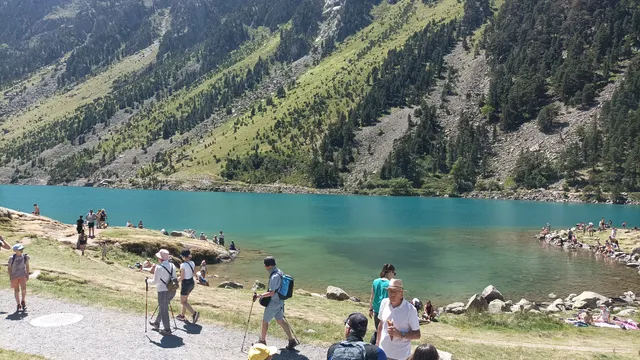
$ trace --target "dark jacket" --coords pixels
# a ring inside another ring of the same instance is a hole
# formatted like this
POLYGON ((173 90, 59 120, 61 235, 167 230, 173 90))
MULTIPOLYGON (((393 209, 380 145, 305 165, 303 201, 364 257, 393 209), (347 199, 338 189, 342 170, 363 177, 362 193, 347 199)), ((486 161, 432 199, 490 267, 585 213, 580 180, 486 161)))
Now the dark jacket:
MULTIPOLYGON (((365 346, 366 354, 365 360, 387 360, 387 357, 383 350, 378 347, 379 346, 368 344, 368 342, 365 346)), ((340 343, 334 343, 329 349, 327 353, 327 360, 332 360, 333 354, 336 348, 340 347, 340 343)), ((348 342, 354 342, 363 341, 363 339, 357 336, 352 333, 346 340, 348 342)), ((352 359, 355 360, 361 360, 359 359, 352 359)))

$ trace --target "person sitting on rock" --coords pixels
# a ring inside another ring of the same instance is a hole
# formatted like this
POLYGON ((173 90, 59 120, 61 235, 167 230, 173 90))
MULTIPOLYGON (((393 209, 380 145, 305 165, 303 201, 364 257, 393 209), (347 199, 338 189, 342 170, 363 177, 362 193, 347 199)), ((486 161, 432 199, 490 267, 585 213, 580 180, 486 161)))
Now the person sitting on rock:
POLYGON ((35 210, 31 213, 34 215, 39 216, 40 214, 40 210, 37 204, 34 203, 33 205, 34 209, 35 210))
POLYGON ((138 226, 139 229, 143 229, 144 228, 143 223, 142 221, 139 221, 138 226))
POLYGON ((128 228, 132 228, 134 227, 132 223, 128 220, 126 224, 127 229, 128 228))
POLYGON ((422 319, 428 322, 434 321, 437 315, 435 309, 430 300, 427 300, 426 304, 424 306, 424 312, 422 315, 422 319))
POLYGON ((235 245, 233 241, 232 241, 229 247, 229 250, 234 251, 236 251, 237 250, 235 245))
POLYGON ((204 232, 201 232, 200 236, 200 240, 206 241, 208 240, 207 237, 204 232))

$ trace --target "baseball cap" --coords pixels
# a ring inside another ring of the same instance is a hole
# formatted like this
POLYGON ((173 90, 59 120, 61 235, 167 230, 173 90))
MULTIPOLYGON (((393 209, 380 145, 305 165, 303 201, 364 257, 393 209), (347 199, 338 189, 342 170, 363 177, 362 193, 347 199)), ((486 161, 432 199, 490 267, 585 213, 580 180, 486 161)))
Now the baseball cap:
POLYGON ((190 250, 184 250, 181 252, 181 256, 184 257, 189 257, 191 255, 190 250))
POLYGON ((366 333, 367 328, 368 324, 368 320, 366 316, 361 313, 355 312, 357 313, 351 313, 345 321, 345 325, 348 326, 354 331, 358 333, 366 333))
POLYGON ((12 248, 13 251, 20 251, 24 249, 24 246, 21 244, 15 244, 12 248))
POLYGON ((248 355, 248 360, 266 360, 268 357, 277 353, 277 348, 273 346, 269 347, 265 345, 260 343, 256 343, 250 348, 248 355))

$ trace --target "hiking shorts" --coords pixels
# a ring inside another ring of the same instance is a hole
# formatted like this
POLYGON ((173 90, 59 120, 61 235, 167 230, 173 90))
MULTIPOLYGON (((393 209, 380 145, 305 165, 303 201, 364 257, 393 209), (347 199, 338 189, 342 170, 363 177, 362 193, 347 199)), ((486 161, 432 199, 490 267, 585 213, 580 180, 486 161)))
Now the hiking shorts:
POLYGON ((187 296, 191 293, 195 286, 195 282, 193 278, 189 279, 186 279, 182 281, 180 293, 181 296, 187 296))
POLYGON ((27 279, 26 277, 22 277, 20 278, 13 279, 9 282, 11 283, 11 288, 14 289, 19 289, 19 287, 26 288, 27 279))
POLYGON ((263 321, 268 323, 275 318, 277 320, 284 320, 284 304, 281 300, 275 301, 272 299, 268 306, 264 309, 263 321))
POLYGON ((94 222, 89 222, 88 225, 89 228, 94 228, 94 222))

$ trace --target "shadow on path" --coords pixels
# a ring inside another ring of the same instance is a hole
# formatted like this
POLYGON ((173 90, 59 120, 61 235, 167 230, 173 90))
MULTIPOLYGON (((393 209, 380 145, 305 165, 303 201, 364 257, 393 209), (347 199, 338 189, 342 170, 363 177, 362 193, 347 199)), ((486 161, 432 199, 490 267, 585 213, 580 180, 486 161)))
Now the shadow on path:
POLYGON ((296 351, 292 351, 286 350, 281 349, 281 350, 280 354, 277 354, 273 356, 273 360, 309 360, 309 358, 305 356, 300 354, 296 349, 296 351))
POLYGON ((184 342, 182 338, 174 335, 170 335, 166 336, 163 336, 160 342, 155 341, 148 337, 147 335, 147 337, 151 343, 159 347, 167 349, 172 348, 176 348, 184 346, 184 342))
POLYGON ((21 320, 28 316, 28 313, 20 312, 15 312, 15 313, 7 315, 6 318, 7 320, 18 321, 16 320, 21 320))
POLYGON ((185 323, 182 328, 178 328, 178 330, 184 331, 189 334, 200 334, 202 329, 202 326, 195 324, 189 323, 185 323))

